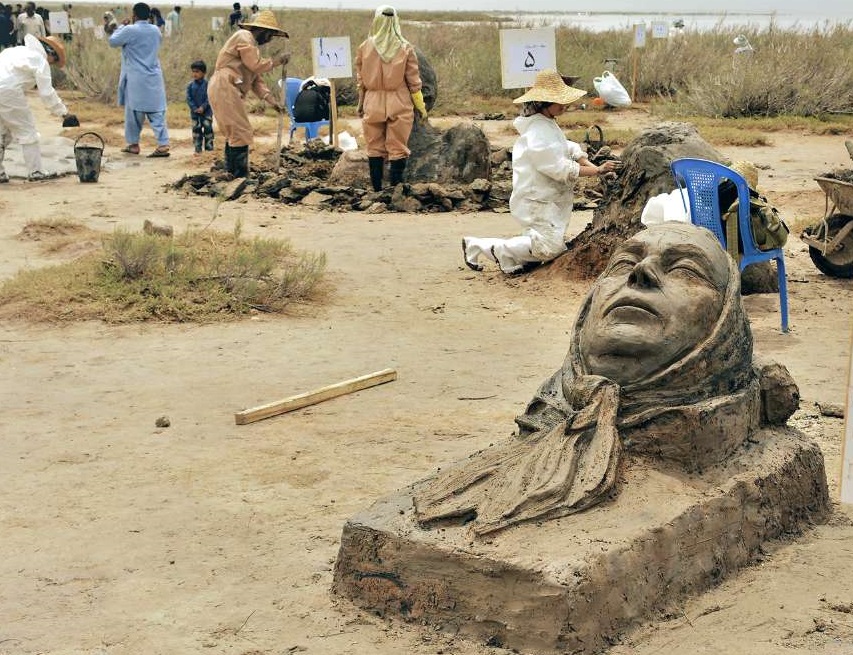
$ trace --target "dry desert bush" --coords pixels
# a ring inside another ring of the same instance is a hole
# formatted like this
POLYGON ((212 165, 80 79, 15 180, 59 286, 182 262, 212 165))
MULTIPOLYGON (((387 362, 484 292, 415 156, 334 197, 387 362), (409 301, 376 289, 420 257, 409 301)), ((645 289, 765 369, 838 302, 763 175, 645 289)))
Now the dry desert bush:
MULTIPOLYGON (((794 115, 819 116, 853 112, 853 25, 831 23, 809 30, 757 29, 719 26, 707 32, 689 32, 667 39, 650 39, 643 50, 633 51, 630 28, 597 33, 562 26, 557 29, 557 66, 564 74, 579 75, 578 85, 594 95, 593 78, 602 74, 604 59, 617 59, 616 73, 625 86, 636 90, 637 100, 658 100, 690 114, 721 117, 794 115), (743 32, 755 48, 751 55, 734 55, 733 38, 743 32)), ((499 30, 506 25, 489 13, 401 12, 403 35, 423 51, 437 73, 438 97, 434 113, 447 114, 509 109, 517 90, 502 89, 499 61, 499 30)), ((287 48, 292 55, 286 74, 304 78, 312 73, 310 39, 320 36, 349 36, 353 49, 366 37, 371 21, 371 11, 286 9, 277 11, 279 22, 290 32, 289 41, 275 40, 267 49, 287 48)), ((170 102, 183 103, 190 62, 203 58, 211 71, 219 49, 229 34, 228 29, 212 31, 210 19, 227 15, 227 9, 184 8, 182 34, 164 40, 161 57, 170 102)), ((69 47, 68 82, 91 97, 107 103, 115 102, 120 54, 88 33, 77 34, 69 47)), ((337 80, 339 89, 351 88, 353 80, 337 80)), ((281 71, 270 72, 267 81, 273 86, 281 71)))

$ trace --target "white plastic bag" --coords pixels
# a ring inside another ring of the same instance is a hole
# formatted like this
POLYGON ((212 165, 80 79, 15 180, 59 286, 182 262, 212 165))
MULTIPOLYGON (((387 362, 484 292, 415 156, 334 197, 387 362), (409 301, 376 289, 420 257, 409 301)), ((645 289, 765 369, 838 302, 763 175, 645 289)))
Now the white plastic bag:
POLYGON ((668 221, 691 222, 689 207, 686 190, 676 189, 669 193, 663 193, 649 198, 641 214, 641 223, 647 226, 668 221))
POLYGON ((624 87, 615 76, 609 71, 605 70, 601 77, 594 78, 593 82, 596 91, 605 103, 614 107, 626 107, 631 105, 631 100, 630 96, 624 87))
POLYGON ((346 131, 342 131, 338 136, 339 148, 343 151, 357 150, 358 146, 357 142, 355 137, 346 131))

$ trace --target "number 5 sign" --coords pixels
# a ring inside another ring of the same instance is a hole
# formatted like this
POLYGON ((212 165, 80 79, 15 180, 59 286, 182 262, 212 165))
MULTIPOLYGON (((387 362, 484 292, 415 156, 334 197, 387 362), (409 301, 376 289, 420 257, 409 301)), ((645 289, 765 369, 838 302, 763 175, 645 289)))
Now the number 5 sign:
POLYGON ((532 86, 536 75, 540 70, 551 69, 556 70, 555 29, 551 27, 538 29, 509 29, 500 31, 500 37, 502 72, 502 88, 509 89, 523 88, 532 86))

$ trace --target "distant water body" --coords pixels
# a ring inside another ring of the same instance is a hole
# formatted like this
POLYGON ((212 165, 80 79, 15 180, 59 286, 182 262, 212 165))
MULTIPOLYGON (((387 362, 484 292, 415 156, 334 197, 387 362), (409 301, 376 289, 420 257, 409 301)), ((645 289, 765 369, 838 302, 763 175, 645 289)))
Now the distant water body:
POLYGON ((816 28, 824 28, 839 24, 853 27, 853 9, 848 16, 831 16, 810 14, 754 13, 683 14, 665 13, 596 13, 590 12, 572 13, 568 12, 532 14, 522 13, 502 13, 497 16, 503 21, 508 21, 514 26, 543 26, 554 25, 580 28, 594 32, 624 29, 631 29, 632 25, 643 23, 649 25, 654 22, 666 22, 671 28, 677 23, 683 23, 683 31, 707 31, 719 28, 746 28, 757 31, 765 31, 771 27, 782 30, 809 31, 816 28))
MULTIPOLYGON (((671 28, 676 21, 683 21, 683 31, 707 31, 719 28, 746 28, 757 31, 765 31, 771 27, 777 29, 803 31, 841 25, 853 28, 853 0, 847 0, 841 9, 836 3, 831 11, 824 13, 810 7, 801 7, 795 12, 747 12, 737 13, 721 11, 707 13, 643 12, 622 13, 605 11, 595 12, 527 12, 498 9, 485 9, 479 6, 479 0, 472 0, 464 9, 468 11, 478 11, 493 17, 505 28, 515 27, 570 26, 594 32, 628 29, 639 23, 667 22, 671 28)), ((376 5, 369 0, 300 0, 296 3, 287 3, 285 11, 294 9, 355 10, 373 10, 376 5)), ((414 10, 441 11, 447 14, 459 7, 455 0, 432 0, 429 7, 415 0, 398 0, 394 6, 398 9, 404 24, 406 13, 414 10)), ((230 11, 233 0, 176 0, 185 8, 226 8, 230 11)), ((277 11, 283 9, 281 5, 262 0, 256 1, 259 6, 277 11)), ((250 6, 253 0, 241 0, 244 6, 250 6)), ((89 4, 93 0, 77 0, 81 4, 89 4)), ((159 4, 169 4, 175 0, 168 0, 159 4)))

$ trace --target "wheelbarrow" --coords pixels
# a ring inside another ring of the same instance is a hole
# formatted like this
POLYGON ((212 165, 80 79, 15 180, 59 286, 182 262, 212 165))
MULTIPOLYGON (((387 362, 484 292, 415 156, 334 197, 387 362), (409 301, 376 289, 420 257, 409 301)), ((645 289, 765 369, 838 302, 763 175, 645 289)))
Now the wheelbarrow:
POLYGON ((828 177, 818 177, 814 179, 826 195, 825 215, 821 222, 806 228, 800 238, 809 246, 809 254, 816 267, 826 275, 843 278, 853 278, 853 184, 845 181, 828 177))

